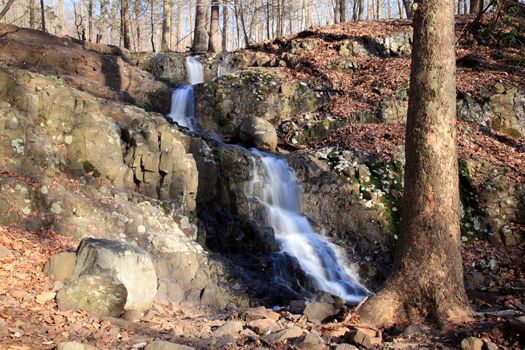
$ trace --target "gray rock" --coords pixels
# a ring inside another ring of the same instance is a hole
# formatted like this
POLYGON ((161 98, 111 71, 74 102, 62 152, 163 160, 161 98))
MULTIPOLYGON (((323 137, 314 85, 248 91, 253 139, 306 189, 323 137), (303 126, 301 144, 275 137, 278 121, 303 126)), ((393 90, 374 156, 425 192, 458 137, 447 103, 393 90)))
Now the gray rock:
POLYGON ((239 139, 247 146, 254 146, 261 149, 274 151, 276 149, 278 140, 276 131, 272 124, 262 118, 252 117, 244 120, 241 124, 239 130, 239 139))
POLYGON ((291 313, 299 314, 304 312, 306 306, 306 302, 303 300, 292 300, 290 303, 288 308, 291 313))
POLYGON ((249 322, 255 320, 268 318, 274 321, 277 321, 280 317, 281 316, 277 313, 265 308, 266 307, 260 306, 262 307, 251 308, 246 310, 241 314, 241 318, 246 321, 249 322))
POLYGON ((282 342, 288 339, 298 338, 299 337, 303 335, 303 330, 300 328, 296 326, 292 326, 292 327, 282 330, 278 332, 274 333, 268 335, 263 338, 266 342, 273 344, 277 343, 278 342, 282 342))
POLYGON ((72 277, 75 270, 76 257, 76 253, 62 252, 64 253, 59 253, 51 257, 49 261, 44 265, 43 271, 54 280, 64 282, 68 280, 72 277))
POLYGON ((239 321, 231 321, 233 322, 228 322, 224 324, 218 328, 214 331, 214 335, 218 336, 218 337, 226 335, 229 335, 236 336, 242 331, 243 327, 243 323, 239 321))
POLYGON ((173 343, 165 341, 154 341, 146 346, 144 350, 194 350, 194 348, 189 346, 178 344, 173 343))
POLYGON ((96 316, 110 316, 117 317, 121 315, 124 310, 124 306, 126 303, 127 292, 125 286, 120 282, 109 276, 82 276, 64 287, 57 293, 57 302, 60 310, 84 310, 96 316))
POLYGON ((319 336, 319 335, 311 333, 307 333, 304 337, 299 338, 295 343, 295 348, 301 350, 323 350, 325 346, 324 340, 319 336))
POLYGON ((484 344, 482 340, 478 338, 474 337, 468 337, 464 339, 463 339, 461 343, 461 349, 464 350, 480 350, 482 349, 484 344))
POLYGON ((510 321, 510 327, 514 330, 521 334, 525 334, 525 316, 520 316, 522 317, 515 318, 511 320, 510 321))
POLYGON ((71 342, 63 342, 57 345, 56 350, 98 350, 98 348, 94 346, 87 344, 80 343, 80 342, 73 341, 71 342))
POLYGON ((338 344, 335 349, 336 350, 360 350, 355 346, 350 344, 344 343, 340 344, 338 344))
POLYGON ((352 334, 351 338, 354 343, 367 349, 371 349, 377 346, 381 345, 381 338, 377 336, 377 332, 367 329, 358 329, 352 334))
POLYGON ((79 246, 77 256, 77 262, 74 275, 75 278, 85 275, 93 275, 110 276, 123 283, 127 290, 127 301, 125 306, 125 310, 129 310, 146 311, 152 304, 157 291, 157 277, 153 263, 150 256, 143 250, 134 246, 115 241, 100 239, 87 238, 82 240, 79 246))
POLYGON ((281 330, 281 326, 280 326, 274 321, 270 319, 257 319, 259 320, 254 320, 248 323, 248 327, 249 327, 255 331, 258 335, 266 335, 281 330))
POLYGON ((341 310, 341 308, 332 303, 307 303, 303 315, 307 316, 308 320, 312 322, 319 323, 331 316, 337 315, 341 310))

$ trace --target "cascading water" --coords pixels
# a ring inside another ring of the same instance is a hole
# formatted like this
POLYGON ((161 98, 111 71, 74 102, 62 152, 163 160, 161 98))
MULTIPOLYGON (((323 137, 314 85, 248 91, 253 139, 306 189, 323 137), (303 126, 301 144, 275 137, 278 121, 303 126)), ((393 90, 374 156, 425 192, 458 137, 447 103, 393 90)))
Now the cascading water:
POLYGON ((195 108, 194 89, 194 85, 199 84, 204 82, 204 76, 202 64, 200 62, 196 57, 190 56, 186 58, 186 67, 187 79, 190 85, 185 85, 173 91, 171 105, 171 110, 168 117, 180 125, 188 128, 193 131, 196 129, 195 108))
POLYGON ((371 293, 357 281, 357 275, 347 266, 343 263, 345 260, 340 248, 330 242, 325 238, 315 232, 307 218, 300 213, 299 202, 299 185, 295 178, 295 174, 284 159, 253 149, 250 151, 254 157, 254 175, 248 190, 249 194, 257 199, 264 207, 266 223, 273 228, 282 252, 296 258, 302 270, 312 278, 320 289, 340 297, 350 303, 357 303, 371 293), (256 166, 259 160, 262 166, 256 166))

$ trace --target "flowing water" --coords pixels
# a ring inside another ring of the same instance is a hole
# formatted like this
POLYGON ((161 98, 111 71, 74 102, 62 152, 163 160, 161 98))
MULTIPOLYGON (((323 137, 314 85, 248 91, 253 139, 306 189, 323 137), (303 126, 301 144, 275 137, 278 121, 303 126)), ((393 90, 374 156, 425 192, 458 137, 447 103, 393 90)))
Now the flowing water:
POLYGON ((307 218, 300 213, 299 196, 300 188, 293 171, 285 160, 252 148, 251 152, 254 157, 254 175, 248 190, 249 195, 256 197, 265 210, 266 224, 273 228, 282 252, 296 258, 302 270, 314 280, 318 288, 322 290, 338 296, 350 303, 357 303, 370 293, 365 287, 358 282, 357 275, 344 263, 345 259, 341 249, 314 231, 307 218), (258 159, 262 166, 257 166, 258 159))
POLYGON ((188 128, 193 131, 196 130, 195 108, 194 85, 204 83, 204 78, 203 67, 198 58, 192 56, 186 57, 186 67, 187 79, 190 85, 184 85, 173 91, 171 105, 171 110, 168 116, 170 119, 182 126, 188 128))

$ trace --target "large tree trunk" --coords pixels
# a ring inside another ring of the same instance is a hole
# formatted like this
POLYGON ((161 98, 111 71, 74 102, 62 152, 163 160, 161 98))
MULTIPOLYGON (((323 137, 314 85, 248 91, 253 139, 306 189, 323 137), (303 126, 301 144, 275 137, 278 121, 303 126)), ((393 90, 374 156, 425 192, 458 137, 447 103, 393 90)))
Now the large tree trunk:
POLYGON ((129 5, 128 0, 121 0, 121 38, 122 44, 126 49, 130 49, 131 47, 130 34, 129 11, 129 5))
POLYGON ((463 282, 462 260, 460 252, 460 228, 458 170, 456 144, 456 107, 454 11, 454 0, 417 0, 413 23, 414 35, 405 148, 406 156, 404 196, 401 236, 396 248, 396 253, 392 273, 383 290, 363 305, 359 312, 363 323, 383 327, 410 322, 417 322, 429 317, 441 324, 452 323, 467 319, 471 314, 463 282))
POLYGON ((202 53, 207 51, 208 47, 207 21, 207 11, 208 7, 207 5, 208 1, 204 0, 196 0, 196 13, 195 17, 194 38, 193 44, 192 51, 196 53, 202 53))
POLYGON ((173 0, 163 0, 163 16, 162 27, 161 50, 162 52, 166 52, 170 51, 171 47, 172 28, 173 6, 173 0))
POLYGON ((208 51, 212 53, 218 53, 220 50, 220 35, 219 31, 220 11, 220 4, 217 0, 213 0, 211 7, 210 33, 209 40, 208 51))
POLYGON ((341 23, 345 23, 346 21, 346 1, 344 0, 338 0, 339 2, 339 19, 341 23))

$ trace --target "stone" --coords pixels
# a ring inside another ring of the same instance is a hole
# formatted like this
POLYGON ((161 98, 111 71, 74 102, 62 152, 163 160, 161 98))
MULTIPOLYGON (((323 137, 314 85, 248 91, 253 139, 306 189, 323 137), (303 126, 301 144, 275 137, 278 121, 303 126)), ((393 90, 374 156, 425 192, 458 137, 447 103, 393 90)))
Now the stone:
POLYGON ((247 147, 256 147, 260 149, 275 151, 278 142, 277 133, 272 124, 262 118, 252 117, 244 120, 241 124, 239 130, 239 138, 247 147))
POLYGON ((2 245, 0 245, 0 259, 2 259, 8 256, 12 255, 12 251, 6 247, 2 245))
POLYGON ((352 334, 351 338, 354 343, 367 349, 371 349, 377 346, 381 345, 381 337, 372 336, 376 334, 376 332, 371 330, 365 329, 358 329, 352 334))
POLYGON ((514 330, 523 335, 524 333, 525 335, 525 316, 521 316, 510 320, 510 327, 514 330))
POLYGON ((92 276, 86 275, 79 278, 64 287, 58 292, 57 297, 58 306, 60 310, 84 310, 98 317, 108 316, 117 317, 121 315, 124 310, 127 294, 126 287, 120 282, 109 276, 92 276))
POLYGON ((172 343, 170 342, 157 340, 147 345, 144 349, 145 350, 194 350, 194 348, 189 346, 178 344, 172 343))
POLYGON ((232 321, 226 323, 214 330, 214 335, 220 337, 225 335, 229 335, 236 336, 242 331, 243 327, 243 323, 239 321, 232 321))
POLYGON ((497 345, 494 343, 490 341, 486 341, 485 344, 485 349, 488 350, 497 350, 499 349, 498 345, 497 345))
POLYGON ((309 321, 316 323, 320 323, 329 317, 337 315, 342 309, 331 303, 315 303, 307 303, 303 314, 307 317, 309 321))
POLYGON ((2 318, 0 318, 0 338, 4 337, 9 335, 9 332, 7 322, 2 318))
POLYGON ((281 330, 281 327, 274 321, 270 319, 258 319, 252 321, 248 323, 248 327, 252 329, 259 335, 266 335, 281 330))
POLYGON ((45 304, 50 301, 54 299, 56 296, 56 292, 44 292, 39 294, 38 294, 35 299, 36 303, 37 303, 41 305, 45 304))
POLYGON ((322 350, 326 347, 324 341, 319 335, 311 333, 307 333, 304 337, 299 338, 294 344, 295 344, 295 349, 304 350, 322 350))
POLYGON ((241 314, 241 318, 246 321, 249 322, 255 320, 267 318, 276 321, 280 318, 280 315, 277 313, 265 308, 266 307, 260 306, 262 307, 251 308, 246 310, 241 314))
POLYGON ((122 316, 122 318, 127 321, 133 322, 137 322, 143 317, 143 313, 136 310, 127 310, 122 316))
POLYGON ((73 341, 69 342, 63 342, 57 345, 56 350, 97 350, 100 349, 96 347, 88 344, 84 344, 79 342, 73 341))
POLYGON ((11 296, 17 299, 22 299, 28 294, 27 291, 19 289, 14 289, 9 292, 9 293, 11 296))
POLYGON ((292 300, 290 303, 288 308, 291 313, 300 314, 304 312, 306 305, 306 304, 305 300, 292 300))
POLYGON ((338 344, 335 348, 335 350, 360 350, 355 346, 350 344, 344 343, 340 344, 338 344))
POLYGON ((481 339, 474 337, 467 337, 461 341, 461 349, 464 350, 481 350, 483 347, 484 343, 481 339))
POLYGON ((75 269, 76 257, 76 253, 62 252, 64 253, 59 253, 51 257, 49 261, 44 265, 43 271, 54 280, 60 281, 64 282, 70 279, 73 275, 75 269))
POLYGON ((130 310, 145 311, 150 308, 157 292, 157 277, 153 263, 148 253, 137 247, 120 242, 102 239, 87 238, 82 240, 79 246, 77 254, 77 261, 74 275, 74 279, 84 275, 91 275, 110 276, 124 284, 127 290, 127 298, 125 310, 130 310))
POLYGON ((303 335, 303 331, 300 327, 294 326, 291 327, 271 334, 270 334, 264 337, 263 339, 267 342, 271 344, 276 344, 274 343, 282 342, 288 339, 290 339, 297 338, 303 335))

